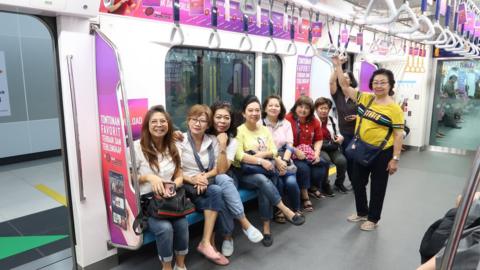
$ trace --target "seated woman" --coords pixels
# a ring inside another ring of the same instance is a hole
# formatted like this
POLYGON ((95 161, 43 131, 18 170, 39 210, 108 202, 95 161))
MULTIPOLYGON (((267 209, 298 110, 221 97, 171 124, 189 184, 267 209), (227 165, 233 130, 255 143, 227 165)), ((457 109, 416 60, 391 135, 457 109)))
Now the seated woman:
MULTIPOLYGON (((280 193, 286 195, 289 205, 292 209, 294 211, 298 213, 301 211, 300 204, 300 192, 296 177, 296 172, 287 172, 288 165, 293 162, 291 159, 291 155, 294 150, 293 145, 293 134, 291 125, 289 121, 285 120, 286 110, 280 96, 273 95, 266 98, 263 104, 262 116, 264 125, 269 129, 272 134, 273 139, 279 153, 275 160, 276 166, 279 172, 280 187, 281 187, 280 193)), ((284 218, 282 211, 277 211, 275 218, 277 222, 284 223, 284 218)))
MULTIPOLYGON (((242 201, 236 188, 236 184, 232 178, 222 177, 220 180, 217 176, 214 182, 222 188, 226 209, 219 214, 223 221, 221 225, 229 225, 226 227, 222 227, 224 239, 221 250, 224 256, 232 256, 234 249, 232 234, 234 228, 233 219, 238 219, 243 231, 250 241, 257 243, 263 239, 261 232, 251 224, 245 215, 242 201)), ((213 115, 213 126, 206 132, 216 136, 218 140, 217 169, 217 174, 227 174, 234 159, 238 143, 234 137, 236 134, 236 128, 231 127, 232 117, 232 112, 230 103, 218 101, 214 103, 211 107, 213 115)))
MULTIPOLYGON (((242 108, 245 123, 238 127, 237 134, 238 147, 235 157, 235 166, 240 167, 241 163, 255 165, 261 166, 266 171, 270 171, 274 170, 274 166, 269 159, 275 158, 277 151, 270 132, 266 127, 258 124, 261 116, 261 106, 257 97, 253 96, 249 96, 245 98, 242 108)), ((240 185, 246 188, 258 190, 259 198, 260 215, 263 220, 263 228, 264 238, 262 243, 267 247, 273 245, 273 240, 270 229, 270 221, 273 217, 273 206, 276 206, 285 216, 288 221, 295 225, 300 225, 304 223, 305 219, 302 215, 297 214, 285 206, 275 185, 264 173, 256 173, 248 174, 244 173, 240 178, 240 185)))
MULTIPOLYGON (((180 155, 174 142, 173 135, 172 122, 170 116, 164 109, 161 105, 150 108, 144 118, 142 126, 141 141, 135 141, 134 145, 140 190, 141 195, 152 192, 165 198, 172 196, 164 189, 164 183, 174 183, 177 188, 181 187, 183 184, 180 155)), ((175 252, 175 257, 176 263, 174 269, 181 270, 186 269, 185 264, 185 257, 188 252, 189 232, 187 219, 184 217, 168 220, 163 220, 149 217, 148 222, 150 230, 155 236, 158 255, 163 267, 162 269, 168 270, 172 269, 173 252, 175 252)))
MULTIPOLYGON (((297 167, 297 179, 299 183, 303 205, 305 211, 313 211, 313 207, 309 197, 308 190, 312 185, 318 189, 312 193, 317 199, 321 197, 319 189, 327 174, 328 167, 320 162, 320 153, 323 139, 319 120, 314 117, 314 113, 313 102, 311 98, 306 96, 301 96, 296 102, 285 118, 291 123, 294 136, 295 155, 294 162, 297 167)), ((323 189, 328 196, 334 193, 329 190, 323 189)))
POLYGON ((202 240, 197 247, 198 251, 203 254, 206 258, 219 265, 225 265, 229 264, 229 260, 215 249, 211 242, 212 237, 215 224, 219 212, 224 210, 225 205, 221 187, 214 183, 214 179, 217 175, 215 153, 218 149, 218 142, 214 136, 204 134, 211 122, 211 112, 207 105, 194 105, 190 109, 187 115, 187 124, 188 130, 182 142, 177 142, 177 148, 179 149, 182 163, 183 177, 185 184, 186 193, 192 200, 198 210, 203 211, 204 215, 204 224, 202 240))
POLYGON ((332 102, 329 98, 320 97, 315 102, 315 108, 318 118, 320 119, 322 132, 324 138, 321 151, 321 158, 336 165, 336 173, 335 188, 341 193, 347 193, 349 190, 344 185, 347 167, 347 160, 342 152, 340 147, 344 139, 344 138, 338 129, 338 125, 334 117, 328 116, 332 107, 332 102))

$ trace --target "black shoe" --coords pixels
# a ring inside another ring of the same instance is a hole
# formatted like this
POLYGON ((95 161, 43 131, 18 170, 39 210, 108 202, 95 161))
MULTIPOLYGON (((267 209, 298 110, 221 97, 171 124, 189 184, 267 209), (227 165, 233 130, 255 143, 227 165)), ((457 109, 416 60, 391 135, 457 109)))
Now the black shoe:
POLYGON ((463 127, 461 127, 457 125, 456 124, 453 128, 457 129, 461 129, 463 127))
POLYGON ((347 188, 342 184, 335 184, 335 189, 339 192, 343 194, 346 194, 351 190, 347 188))
POLYGON ((262 241, 262 244, 266 247, 270 247, 273 243, 273 236, 272 238, 271 234, 265 234, 263 235, 264 237, 262 241))
POLYGON ((298 226, 302 225, 305 221, 305 217, 302 215, 296 213, 292 218, 291 220, 287 219, 287 221, 296 226, 298 226))
POLYGON ((330 185, 331 184, 325 184, 322 188, 323 194, 328 197, 334 197, 335 195, 335 194, 332 189, 330 185))

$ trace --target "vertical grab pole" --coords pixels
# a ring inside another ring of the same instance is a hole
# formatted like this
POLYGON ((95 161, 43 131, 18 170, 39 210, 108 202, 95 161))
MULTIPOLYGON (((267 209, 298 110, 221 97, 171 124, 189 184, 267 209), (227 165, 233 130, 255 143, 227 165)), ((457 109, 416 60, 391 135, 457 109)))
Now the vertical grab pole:
POLYGON ((81 158, 80 141, 78 127, 78 121, 77 117, 78 117, 77 111, 75 91, 74 77, 73 72, 73 68, 72 63, 73 55, 67 55, 66 58, 67 62, 68 74, 70 89, 72 107, 72 111, 74 124, 74 131, 76 151, 76 155, 78 171, 79 196, 81 202, 85 201, 86 197, 84 191, 83 175, 81 158))

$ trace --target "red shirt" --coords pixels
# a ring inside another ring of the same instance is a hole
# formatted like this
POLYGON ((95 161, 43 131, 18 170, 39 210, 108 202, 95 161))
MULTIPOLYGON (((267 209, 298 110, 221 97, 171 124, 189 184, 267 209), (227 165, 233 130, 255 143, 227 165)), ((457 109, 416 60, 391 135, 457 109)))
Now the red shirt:
POLYGON ((294 146, 297 146, 301 144, 305 144, 313 146, 314 143, 323 139, 321 128, 321 124, 320 124, 319 120, 314 117, 310 122, 306 123, 298 123, 294 118, 292 113, 288 113, 285 117, 291 124, 294 137, 294 146), (300 135, 298 132, 298 125, 300 128, 300 135))
POLYGON ((328 117, 327 119, 324 123, 322 120, 321 125, 321 129, 323 137, 326 140, 330 140, 332 139, 331 136, 330 132, 327 127, 328 123, 328 117))

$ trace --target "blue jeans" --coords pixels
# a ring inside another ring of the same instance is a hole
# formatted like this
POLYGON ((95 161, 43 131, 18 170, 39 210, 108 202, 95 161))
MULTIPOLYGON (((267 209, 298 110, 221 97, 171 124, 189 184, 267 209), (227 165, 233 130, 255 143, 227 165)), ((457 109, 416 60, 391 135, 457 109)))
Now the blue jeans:
POLYGON ((217 220, 221 228, 223 235, 232 235, 234 228, 234 218, 239 219, 244 217, 244 208, 238 191, 234 184, 234 180, 229 176, 225 174, 216 175, 214 184, 220 187, 222 191, 222 196, 225 206, 223 210, 218 213, 219 215, 217 220))
POLYGON ((299 211, 300 209, 300 190, 297 181, 296 174, 291 175, 280 176, 279 178, 279 182, 281 183, 281 189, 280 193, 286 196, 288 201, 289 206, 291 207, 293 211, 299 211))
POLYGON ((352 181, 353 177, 354 164, 354 160, 347 157, 347 155, 345 155, 345 150, 351 141, 352 139, 353 141, 354 134, 346 134, 342 133, 343 138, 344 136, 344 141, 343 141, 341 146, 345 157, 347 160, 347 173, 350 181, 352 181))
POLYGON ((174 250, 176 255, 184 255, 188 254, 189 238, 188 222, 185 217, 176 219, 168 220, 154 219, 156 218, 149 217, 148 220, 149 229, 155 236, 158 255, 161 262, 171 262, 173 258, 173 252, 174 250))
POLYGON ((222 188, 219 186, 215 184, 212 184, 208 185, 207 190, 200 196, 196 198, 193 202, 195 204, 197 211, 199 211, 210 210, 219 212, 223 210, 225 206, 222 194, 222 188))
POLYGON ((262 174, 252 174, 248 175, 243 175, 240 180, 240 185, 248 189, 253 189, 257 190, 258 196, 259 209, 260 215, 263 220, 269 220, 273 218, 273 206, 276 206, 281 201, 281 197, 274 183, 268 178, 262 174))
POLYGON ((300 189, 309 189, 312 185, 320 188, 322 183, 327 175, 328 173, 328 167, 324 166, 319 163, 312 165, 306 160, 297 160, 297 159, 293 161, 297 167, 297 174, 296 174, 298 182, 300 189))

